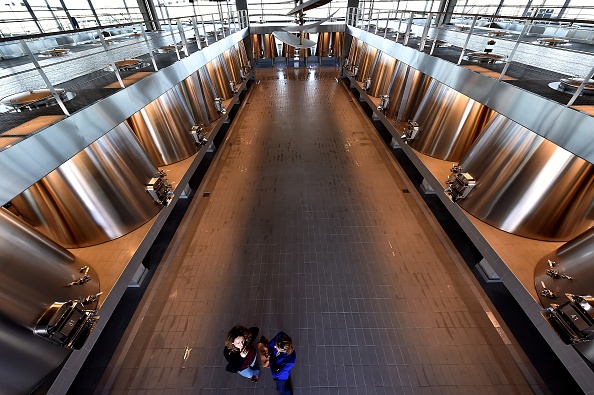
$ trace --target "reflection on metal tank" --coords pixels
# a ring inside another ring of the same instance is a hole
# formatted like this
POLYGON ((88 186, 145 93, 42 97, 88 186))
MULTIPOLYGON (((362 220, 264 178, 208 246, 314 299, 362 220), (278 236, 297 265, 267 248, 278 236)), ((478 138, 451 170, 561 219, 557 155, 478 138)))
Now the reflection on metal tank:
POLYGON ((188 77, 182 81, 181 87, 187 104, 191 111, 196 124, 209 124, 208 116, 206 113, 206 107, 203 109, 200 103, 205 103, 199 78, 198 72, 194 72, 188 77))
POLYGON ((368 44, 364 44, 364 48, 361 53, 360 59, 357 64, 359 68, 359 70, 355 78, 358 82, 363 82, 365 78, 368 78, 372 70, 373 65, 376 57, 377 52, 378 52, 376 48, 368 44))
POLYGON ((338 57, 342 55, 342 51, 344 32, 319 32, 318 37, 316 49, 315 56, 324 57, 338 57))
MULTIPOLYGON (((0 375, 0 384, 1 392, 7 394, 29 394, 41 383, 48 374, 61 365, 71 350, 34 334, 33 331, 41 317, 56 302, 62 303, 85 298, 99 293, 98 275, 90 267, 88 273, 90 280, 78 285, 67 286, 82 276, 80 269, 88 265, 76 258, 68 251, 50 240, 20 220, 5 209, 0 208, 0 265, 2 284, 0 295, 0 351, 1 366, 0 375)), ((84 309, 96 310, 97 301, 87 304, 84 309)))
POLYGON ((225 100, 229 99, 233 97, 233 93, 230 88, 229 83, 230 78, 226 73, 223 63, 220 56, 213 58, 210 62, 206 64, 206 69, 209 75, 211 82, 218 97, 222 98, 225 100))
POLYGON ((241 66, 242 67, 248 67, 249 60, 246 49, 245 44, 243 41, 241 41, 237 43, 237 49, 241 66))
POLYGON ((271 58, 279 56, 277 50, 275 43, 274 36, 271 34, 252 34, 252 42, 254 54, 254 58, 271 58))
POLYGON ((418 107, 425 95, 429 86, 429 84, 432 79, 431 77, 411 67, 409 67, 403 93, 402 101, 401 101, 397 116, 397 120, 405 122, 412 119, 418 107))
POLYGON ((395 71, 396 59, 382 52, 379 59, 370 77, 371 79, 371 85, 367 92, 370 96, 379 97, 388 93, 387 91, 389 87, 392 77, 395 71))
POLYGON ((214 102, 215 97, 216 93, 214 89, 212 82, 210 81, 210 77, 205 67, 203 67, 198 70, 198 73, 207 111, 210 121, 214 121, 220 117, 220 115, 217 111, 214 102))
POLYGON ((594 225, 594 166, 589 163, 497 113, 491 120, 460 163, 460 168, 476 180, 476 184, 467 197, 458 201, 459 205, 471 214, 489 224, 507 232, 534 239, 553 241, 563 241, 573 238, 594 225))
POLYGON ((196 153, 196 145, 190 134, 195 122, 183 98, 183 93, 179 85, 166 92, 155 100, 133 115, 126 121, 145 149, 154 163, 158 166, 168 165, 185 159, 196 153))
POLYGON ((391 119, 395 119, 398 110, 402 99, 407 74, 410 67, 402 62, 397 62, 397 64, 393 75, 392 75, 388 94, 390 99, 388 107, 385 111, 385 116, 391 119))
POLYGON ((235 47, 230 47, 227 51, 223 52, 223 56, 226 66, 226 68, 229 74, 230 80, 236 83, 240 83, 242 80, 240 73, 240 66, 238 56, 235 47))
POLYGON ((426 94, 420 104, 413 119, 420 127, 420 131, 415 139, 407 143, 413 148, 422 153, 439 159, 459 162, 495 112, 490 109, 436 80, 432 80, 426 94))
POLYGON ((566 293, 584 296, 589 295, 594 296, 594 261, 592 258, 594 255, 594 228, 592 228, 563 245, 555 251, 547 255, 540 260, 535 269, 535 284, 541 303, 545 308, 549 307, 551 303, 559 304, 566 299, 562 296, 566 293), (542 289, 543 290, 542 283, 545 283, 546 288, 554 292, 557 298, 551 299, 541 294, 542 289), (572 279, 567 279, 568 275, 572 279))
POLYGON ((351 43, 351 47, 349 53, 348 58, 350 61, 350 66, 352 66, 357 65, 360 59, 359 59, 363 50, 363 48, 364 42, 355 38, 353 38, 351 43))
POLYGON ((13 207, 17 210, 25 221, 47 236, 67 248, 83 247, 102 243, 119 237, 139 227, 159 212, 162 206, 157 204, 145 189, 149 181, 155 176, 157 169, 147 154, 126 124, 122 123, 12 200, 13 207))

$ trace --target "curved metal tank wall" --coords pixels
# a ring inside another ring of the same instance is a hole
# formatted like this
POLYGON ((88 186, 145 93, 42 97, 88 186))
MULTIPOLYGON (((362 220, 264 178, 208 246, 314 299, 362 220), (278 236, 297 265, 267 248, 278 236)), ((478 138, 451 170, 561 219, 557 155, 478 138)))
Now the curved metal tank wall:
MULTIPOLYGON (((0 292, 0 334, 0 355, 2 369, 0 369, 0 386, 2 394, 29 394, 55 369, 59 367, 71 351, 33 334, 33 329, 44 312, 55 302, 65 302, 97 294, 99 290, 98 277, 91 267, 89 273, 91 280, 83 284, 69 287, 66 285, 81 277, 80 268, 87 266, 68 251, 47 238, 3 208, 0 208, 0 267, 3 286, 0 292)), ((85 307, 91 310, 98 308, 96 302, 85 307)))
POLYGON ((145 186, 155 174, 157 169, 128 126, 122 123, 12 200, 12 204, 25 221, 50 238, 67 248, 83 247, 102 243, 119 237, 139 227, 159 212, 162 206, 158 205, 145 190, 145 186))
POLYGON ((349 53, 348 58, 350 61, 349 69, 350 68, 354 67, 353 66, 358 64, 360 56, 363 50, 363 48, 364 42, 355 38, 353 38, 351 43, 351 47, 349 53))
POLYGON ((184 99, 182 89, 178 84, 126 120, 128 124, 154 163, 158 166, 168 165, 186 159, 197 152, 196 145, 190 134, 191 129, 196 124, 184 99))
POLYGON ((205 100, 202 94, 198 72, 193 72, 190 76, 183 80, 180 86, 183 92, 183 96, 190 110, 191 110, 194 121, 198 124, 207 124, 208 114, 204 114, 202 108, 201 110, 200 102, 205 100))
POLYGON ((244 41, 241 41, 236 44, 240 63, 242 67, 248 67, 249 59, 245 45, 244 41))
POLYGON ((341 56, 342 52, 344 33, 342 32, 320 32, 318 35, 315 56, 324 57, 337 57, 341 56))
POLYGON ((275 43, 274 36, 271 34, 252 34, 252 43, 254 54, 254 58, 271 58, 279 56, 277 50, 275 43))
POLYGON ((397 115, 397 120, 405 122, 412 119, 418 107, 425 95, 432 79, 431 77, 409 66, 404 88, 404 92, 407 92, 408 87, 408 95, 403 95, 397 115))
POLYGON ((439 159, 459 162, 490 119, 494 115, 494 111, 447 86, 436 80, 432 80, 426 93, 417 110, 413 120, 417 122, 420 128, 417 138, 408 143, 413 149, 422 153, 439 159))
POLYGON ((201 67, 198 71, 199 78, 205 103, 209 118, 212 121, 214 121, 220 117, 220 114, 218 113, 214 104, 214 100, 216 93, 213 86, 208 73, 205 67, 201 67))
POLYGON ((365 78, 369 77, 370 73, 371 73, 373 64, 375 60, 377 52, 378 52, 376 48, 368 44, 364 44, 364 49, 362 50, 359 62, 357 63, 359 70, 356 76, 356 80, 360 82, 364 81, 365 78))
POLYGON ((594 255, 594 228, 590 228, 589 230, 568 242, 563 245, 555 251, 547 255, 540 260, 535 269, 535 286, 542 305, 546 308, 553 303, 559 304, 567 300, 562 296, 566 293, 583 296, 588 295, 594 295, 594 261, 592 258, 594 255), (571 280, 560 278, 555 279, 545 273, 550 267, 547 260, 555 262, 554 270, 571 277, 571 280), (540 281, 545 283, 546 287, 554 292, 559 299, 550 299, 545 297, 540 294, 543 288, 540 281))
POLYGON ((386 94, 390 84, 393 73, 394 74, 397 61, 396 59, 382 52, 379 59, 370 77, 371 79, 371 85, 367 92, 370 96, 379 97, 386 94))
POLYGON ((231 47, 231 48, 224 52, 223 51, 223 56, 226 66, 227 71, 229 74, 230 79, 236 83, 241 83, 242 80, 240 72, 241 66, 240 67, 238 56, 236 52, 235 47, 231 47))
POLYGON ((466 198, 458 201, 460 206, 474 216, 491 225, 507 232, 533 239, 552 241, 564 241, 575 237, 594 225, 594 165, 589 163, 501 115, 497 114, 486 127, 460 163, 460 167, 476 180, 476 185, 466 198))
POLYGON ((385 116, 391 119, 395 119, 396 115, 401 103, 407 74, 410 67, 402 62, 398 61, 395 67, 394 74, 396 74, 389 78, 393 78, 393 83, 391 80, 391 88, 389 87, 390 90, 388 94, 390 99, 388 107, 385 111, 385 116))
POLYGON ((217 93, 217 97, 223 98, 225 100, 229 99, 233 97, 233 93, 229 85, 229 81, 230 79, 225 70, 221 56, 217 56, 219 57, 214 58, 205 66, 210 78, 210 80, 216 93, 217 93))

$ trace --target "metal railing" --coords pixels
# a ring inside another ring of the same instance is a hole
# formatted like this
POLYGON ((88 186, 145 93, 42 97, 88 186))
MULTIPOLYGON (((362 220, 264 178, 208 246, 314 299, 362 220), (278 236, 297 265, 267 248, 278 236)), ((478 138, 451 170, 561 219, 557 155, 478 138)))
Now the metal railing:
POLYGON ((594 22, 586 20, 572 20, 548 18, 528 18, 479 14, 470 15, 466 14, 397 10, 397 4, 395 9, 389 10, 350 7, 347 11, 347 24, 382 37, 464 66, 469 66, 499 80, 522 80, 539 72, 543 79, 550 79, 549 88, 567 93, 566 106, 573 106, 578 98, 585 94, 594 95, 594 22))
MULTIPOLYGON (((247 12, 233 13, 224 12, 222 20, 219 13, 188 16, 149 21, 161 26, 161 30, 146 31, 145 22, 117 24, 96 28, 86 28, 56 33, 42 33, 28 36, 0 38, 0 101, 0 120, 7 114, 31 110, 37 103, 25 103, 21 105, 16 99, 10 102, 10 97, 28 91, 48 90, 63 114, 69 116, 72 111, 67 109, 65 92, 82 88, 91 80, 116 80, 108 88, 121 89, 147 75, 146 71, 155 71, 193 53, 242 29, 249 21, 247 12), (139 73, 136 79, 131 79, 129 72, 135 69, 119 66, 122 60, 134 60, 143 73, 139 73)), ((0 133, 7 131, 0 127, 0 133)), ((78 104, 75 111, 81 108, 78 104)))

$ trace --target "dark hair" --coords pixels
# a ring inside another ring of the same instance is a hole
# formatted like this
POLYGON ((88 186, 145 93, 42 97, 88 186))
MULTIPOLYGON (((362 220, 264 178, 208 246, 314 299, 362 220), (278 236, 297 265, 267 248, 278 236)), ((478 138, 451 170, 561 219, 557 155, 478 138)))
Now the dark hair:
POLYGON ((288 336, 289 335, 283 333, 277 338, 276 345, 277 345, 279 349, 283 350, 285 353, 290 354, 294 352, 294 347, 293 343, 292 338, 288 336))
POLYGON ((238 325, 230 329, 226 336, 225 346, 232 352, 236 351, 240 351, 233 343, 234 340, 239 337, 244 337, 245 343, 247 346, 251 341, 251 333, 250 329, 244 326, 238 325))

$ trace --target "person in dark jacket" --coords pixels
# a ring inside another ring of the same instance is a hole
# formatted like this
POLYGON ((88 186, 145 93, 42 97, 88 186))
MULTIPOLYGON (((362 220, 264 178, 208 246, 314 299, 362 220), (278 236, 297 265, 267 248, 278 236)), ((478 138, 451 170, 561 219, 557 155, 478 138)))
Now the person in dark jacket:
POLYGON ((224 356, 228 363, 226 370, 230 372, 238 374, 249 379, 254 382, 258 382, 260 373, 257 361, 257 353, 252 343, 252 339, 258 334, 258 328, 249 328, 239 325, 232 328, 227 335, 224 350, 224 356))
POLYGON ((268 343, 268 347, 270 358, 270 367, 272 375, 276 383, 276 388, 280 395, 291 395, 293 394, 290 382, 290 371, 296 361, 296 353, 295 353, 292 339, 285 332, 280 332, 268 343))

